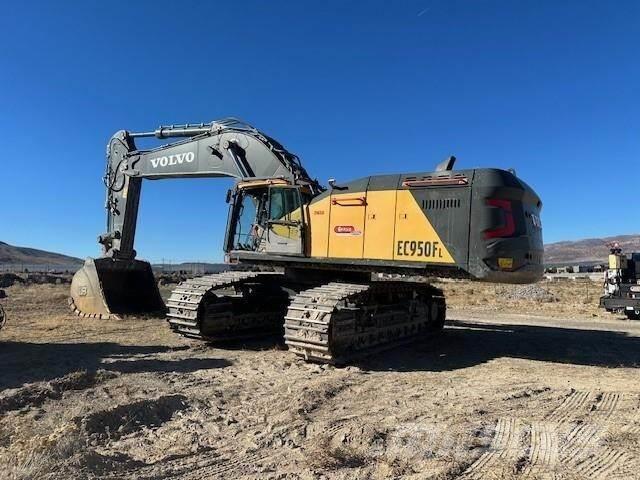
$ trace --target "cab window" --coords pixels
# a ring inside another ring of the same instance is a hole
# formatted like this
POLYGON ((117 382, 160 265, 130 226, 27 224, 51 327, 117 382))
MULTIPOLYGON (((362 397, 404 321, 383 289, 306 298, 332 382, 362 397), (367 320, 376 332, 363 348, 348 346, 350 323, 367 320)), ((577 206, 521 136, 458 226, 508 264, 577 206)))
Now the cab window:
MULTIPOLYGON (((296 211, 300 208, 300 201, 297 189, 293 188, 273 188, 270 190, 269 213, 269 221, 283 221, 288 222, 292 221, 292 213, 296 211)), ((299 220, 299 215, 297 215, 297 220, 299 220)))

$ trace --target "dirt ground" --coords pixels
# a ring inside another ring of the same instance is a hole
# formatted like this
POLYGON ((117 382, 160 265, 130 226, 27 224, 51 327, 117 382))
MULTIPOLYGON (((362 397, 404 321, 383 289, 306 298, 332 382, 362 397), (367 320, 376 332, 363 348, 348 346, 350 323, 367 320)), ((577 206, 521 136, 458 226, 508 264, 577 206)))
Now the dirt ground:
POLYGON ((58 285, 8 287, 4 301, 9 320, 0 337, 0 477, 11 479, 95 478, 116 479, 235 479, 366 479, 370 478, 453 479, 640 479, 640 325, 597 310, 598 285, 573 282, 540 284, 535 291, 502 286, 449 282, 442 284, 449 298, 448 324, 443 334, 340 368, 308 364, 291 356, 275 339, 220 348, 175 336, 161 318, 138 318, 119 321, 86 320, 71 316, 66 305, 67 287, 58 285))

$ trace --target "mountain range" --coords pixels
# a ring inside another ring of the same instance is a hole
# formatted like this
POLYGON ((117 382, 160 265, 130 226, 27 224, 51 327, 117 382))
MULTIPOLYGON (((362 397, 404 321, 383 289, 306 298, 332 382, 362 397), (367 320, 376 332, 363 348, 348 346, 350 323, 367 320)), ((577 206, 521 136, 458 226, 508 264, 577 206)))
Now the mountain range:
MULTIPOLYGON (((594 238, 572 241, 563 241, 545 244, 545 264, 550 265, 580 263, 600 263, 605 262, 609 251, 608 245, 612 243, 618 243, 624 253, 640 252, 640 234, 631 234, 600 238, 594 238)), ((32 248, 13 246, 0 241, 0 265, 24 265, 79 266, 83 263, 82 259, 65 255, 32 248)), ((185 263, 168 266, 153 265, 156 269, 177 270, 199 270, 216 271, 221 268, 221 264, 201 264, 185 263)))
POLYGON ((37 265, 62 266, 72 266, 76 265, 80 266, 84 261, 78 258, 60 254, 32 248, 13 246, 0 241, 0 265, 29 265, 33 266, 37 265))
POLYGON ((631 234, 600 238, 593 238, 574 241, 564 241, 546 244, 544 258, 545 264, 586 263, 601 263, 605 262, 609 253, 609 244, 618 243, 623 253, 640 252, 640 234, 631 234))

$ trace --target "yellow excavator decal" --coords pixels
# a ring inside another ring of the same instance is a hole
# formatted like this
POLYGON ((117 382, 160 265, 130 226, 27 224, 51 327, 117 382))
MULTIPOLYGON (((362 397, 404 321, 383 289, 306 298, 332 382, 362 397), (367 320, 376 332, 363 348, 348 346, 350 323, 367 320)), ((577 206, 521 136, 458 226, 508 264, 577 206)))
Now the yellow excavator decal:
POLYGON ((417 261, 429 263, 440 263, 451 264, 456 262, 452 256, 424 212, 420 207, 410 190, 397 190, 397 200, 393 260, 417 261))

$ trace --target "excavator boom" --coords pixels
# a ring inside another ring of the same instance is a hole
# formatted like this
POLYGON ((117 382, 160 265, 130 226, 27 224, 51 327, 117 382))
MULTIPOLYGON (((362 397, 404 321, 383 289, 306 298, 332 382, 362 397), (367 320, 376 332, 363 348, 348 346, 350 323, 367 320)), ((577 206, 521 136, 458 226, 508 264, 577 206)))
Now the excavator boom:
POLYGON ((297 157, 272 138, 249 125, 236 119, 226 119, 203 124, 194 124, 163 126, 152 132, 133 133, 123 130, 113 135, 107 146, 107 159, 104 180, 106 188, 107 231, 98 237, 98 242, 102 245, 103 257, 99 259, 87 259, 84 266, 74 277, 71 290, 72 308, 79 314, 108 317, 113 314, 159 311, 165 309, 153 279, 151 267, 148 262, 137 260, 134 246, 138 209, 143 180, 195 177, 229 177, 241 180, 257 178, 281 178, 306 187, 316 195, 325 189, 315 180, 310 178, 297 157), (180 138, 180 140, 146 150, 136 148, 135 139, 153 136, 158 139, 180 138))

